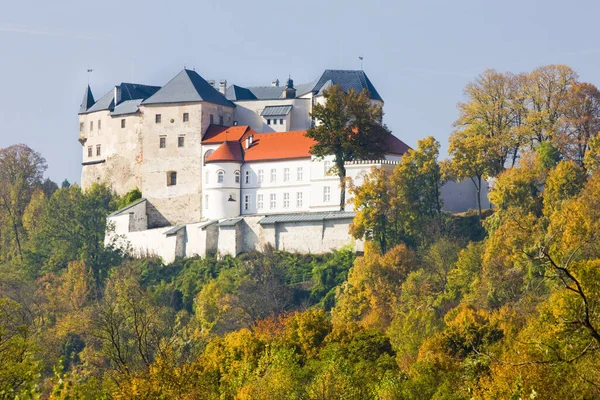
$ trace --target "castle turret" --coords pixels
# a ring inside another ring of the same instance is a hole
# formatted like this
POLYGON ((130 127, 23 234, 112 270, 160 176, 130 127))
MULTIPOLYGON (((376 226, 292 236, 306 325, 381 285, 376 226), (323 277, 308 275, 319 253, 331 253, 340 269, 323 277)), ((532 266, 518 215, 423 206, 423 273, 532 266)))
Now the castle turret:
POLYGON ((293 81, 290 76, 287 82, 287 84, 284 90, 283 91, 283 98, 290 99, 292 99, 296 97, 296 90, 293 85, 294 85, 293 81))
POLYGON ((87 111, 95 102, 90 86, 88 85, 86 90, 81 104, 80 107, 79 113, 81 114, 87 112, 87 111))
POLYGON ((243 159, 241 144, 237 141, 227 141, 222 144, 210 155, 205 160, 203 180, 203 216, 207 219, 213 220, 236 217, 240 215, 241 176, 241 166, 243 159))

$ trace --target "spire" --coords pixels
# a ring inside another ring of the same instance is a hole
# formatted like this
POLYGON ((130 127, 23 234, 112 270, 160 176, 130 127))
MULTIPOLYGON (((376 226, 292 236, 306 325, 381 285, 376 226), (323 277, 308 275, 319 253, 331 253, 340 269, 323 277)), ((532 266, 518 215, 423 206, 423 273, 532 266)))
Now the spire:
POLYGON ((88 85, 81 104, 80 108, 79 113, 85 113, 95 102, 90 86, 88 85))

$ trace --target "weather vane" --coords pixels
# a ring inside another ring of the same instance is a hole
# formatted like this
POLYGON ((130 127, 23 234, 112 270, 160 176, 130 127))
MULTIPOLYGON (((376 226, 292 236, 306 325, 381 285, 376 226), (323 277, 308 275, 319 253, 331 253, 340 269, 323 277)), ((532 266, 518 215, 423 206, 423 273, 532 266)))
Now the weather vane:
POLYGON ((93 71, 93 69, 89 68, 89 65, 87 69, 88 81, 88 86, 90 82, 90 75, 93 71))
POLYGON ((360 56, 358 57, 361 63, 361 70, 363 70, 363 61, 364 57, 362 56, 360 56))

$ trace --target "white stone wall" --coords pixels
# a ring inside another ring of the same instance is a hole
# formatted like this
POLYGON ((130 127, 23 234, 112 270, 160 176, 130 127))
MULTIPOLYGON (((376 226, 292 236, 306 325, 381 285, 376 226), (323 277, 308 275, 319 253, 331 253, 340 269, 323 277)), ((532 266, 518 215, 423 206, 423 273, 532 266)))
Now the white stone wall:
POLYGON ((311 110, 311 99, 286 99, 264 100, 249 100, 235 101, 236 106, 235 113, 235 119, 239 125, 248 125, 257 132, 262 133, 280 131, 288 131, 305 130, 309 128, 311 124, 311 120, 309 114, 311 110), (266 106, 278 106, 280 105, 293 105, 291 112, 286 118, 285 116, 286 121, 283 127, 279 125, 267 125, 266 120, 260 115, 266 106))
POLYGON ((203 196, 202 200, 203 208, 203 217, 207 219, 213 220, 236 217, 240 215, 240 208, 241 200, 240 196, 241 178, 241 164, 236 162, 222 162, 220 163, 205 163, 204 170, 203 196), (223 182, 218 182, 219 172, 223 172, 223 182), (236 182, 236 171, 238 175, 239 182, 236 182))

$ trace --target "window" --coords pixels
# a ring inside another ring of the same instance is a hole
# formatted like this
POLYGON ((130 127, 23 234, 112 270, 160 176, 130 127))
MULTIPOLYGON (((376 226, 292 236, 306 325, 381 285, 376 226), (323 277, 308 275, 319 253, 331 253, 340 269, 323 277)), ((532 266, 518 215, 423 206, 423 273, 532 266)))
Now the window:
POLYGON ((257 209, 263 209, 263 194, 258 194, 257 197, 257 209))
POLYGON ((270 209, 272 209, 276 208, 276 195, 275 193, 271 193, 270 196, 270 209))
POLYGON ((289 193, 284 193, 283 196, 283 207, 285 208, 289 208, 290 202, 290 197, 289 193))
POLYGON ((276 182, 276 169, 271 169, 270 174, 270 182, 272 183, 276 182))
POLYGON ((98 120, 97 125, 99 132, 101 129, 101 120, 98 120))
POLYGON ((93 155, 93 151, 92 146, 88 146, 88 157, 92 157, 93 155))
POLYGON ((121 119, 121 127, 122 129, 126 127, 126 119, 121 119))
POLYGON ((209 180, 210 174, 211 173, 207 170, 206 172, 205 170, 205 184, 209 184, 210 178, 209 180))
POLYGON ((206 165, 206 161, 208 157, 214 153, 214 150, 211 149, 211 150, 206 151, 204 155, 204 165, 206 165))
POLYGON ((297 170, 297 181, 302 181, 303 179, 303 169, 302 167, 298 167, 297 170))
POLYGON ((90 131, 93 131, 93 121, 90 121, 90 131))
POLYGON ((240 173, 239 171, 235 171, 234 173, 235 183, 238 184, 240 183, 240 173))
POLYGON ((271 125, 271 119, 267 119, 267 125, 271 125))
POLYGON ((331 190, 330 186, 326 186, 324 187, 323 188, 323 202, 326 202, 324 203, 330 202, 331 198, 331 190))
POLYGON ((204 208, 205 209, 207 210, 209 207, 209 196, 207 195, 205 195, 204 208))
POLYGON ((189 113, 183 113, 183 122, 188 122, 189 120, 189 113))
POLYGON ((214 115, 212 114, 210 114, 210 124, 213 124, 214 122, 214 115))
POLYGON ((303 206, 303 193, 301 192, 297 192, 296 195, 296 207, 298 208, 302 208, 303 206))
POLYGON ((283 125, 284 124, 284 120, 282 119, 280 119, 280 124, 283 125))
POLYGON ((219 117, 219 124, 222 125, 224 124, 224 119, 222 115, 220 116, 219 117))
POLYGON ((250 195, 245 195, 244 198, 244 210, 249 210, 250 206, 250 195))
POLYGON ((217 174, 218 178, 217 182, 219 183, 223 183, 224 181, 224 171, 220 170, 217 174))
POLYGON ((155 123, 161 123, 161 114, 156 114, 155 117, 155 123))
POLYGON ((169 171, 171 172, 167 172, 167 186, 171 186, 176 185, 177 181, 177 172, 173 171, 169 171))
POLYGON ((96 145, 96 156, 101 156, 101 145, 97 144, 99 145, 96 145))
POLYGON ((80 122, 79 131, 82 132, 83 132, 84 128, 84 123, 82 122, 80 122))
POLYGON ((185 140, 185 136, 179 136, 178 139, 178 147, 184 147, 185 140))
POLYGON ((245 171, 245 184, 249 184, 250 182, 250 171, 245 171))
POLYGON ((166 136, 160 136, 159 139, 159 148, 165 148, 166 146, 166 136))
POLYGON ((325 176, 329 176, 330 175, 329 172, 331 168, 331 161, 327 160, 325 160, 324 163, 324 174, 325 176))
POLYGON ((277 125, 278 120, 277 119, 273 119, 273 125, 277 125))
POLYGON ((259 171, 258 169, 258 183, 261 184, 263 182, 264 178, 264 172, 261 168, 259 171))
POLYGON ((290 173, 289 168, 284 168, 284 174, 283 178, 284 182, 288 182, 289 180, 290 173))

